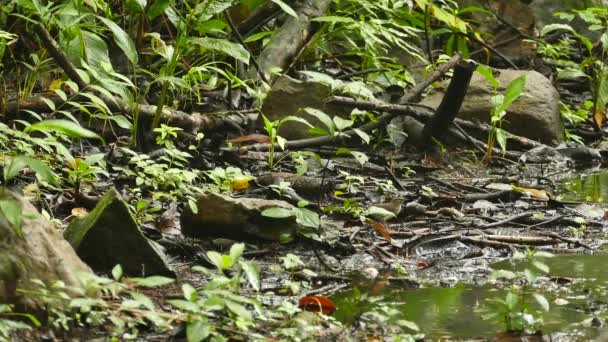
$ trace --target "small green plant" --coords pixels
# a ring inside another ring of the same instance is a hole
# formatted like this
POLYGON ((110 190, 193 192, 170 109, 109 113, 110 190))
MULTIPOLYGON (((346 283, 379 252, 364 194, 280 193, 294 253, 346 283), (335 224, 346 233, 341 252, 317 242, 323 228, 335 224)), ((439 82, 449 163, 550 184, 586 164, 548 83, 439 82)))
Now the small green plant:
POLYGON ((476 71, 486 78, 491 84, 495 93, 492 97, 493 108, 491 112, 491 128, 488 135, 487 150, 484 159, 487 162, 491 161, 495 142, 497 141, 503 153, 506 152, 508 133, 502 127, 507 109, 523 94, 526 81, 525 75, 519 77, 511 81, 507 87, 504 95, 498 94, 499 84, 497 80, 494 76, 492 70, 484 66, 478 66, 476 71))
POLYGON ((543 321, 540 315, 540 311, 533 308, 529 302, 529 296, 533 298, 543 311, 549 311, 549 301, 540 293, 532 292, 540 273, 547 274, 550 268, 540 259, 554 256, 549 253, 527 249, 525 254, 517 252, 513 255, 513 259, 523 262, 526 266, 524 270, 520 272, 505 270, 498 270, 491 275, 491 279, 505 279, 513 282, 504 299, 494 298, 489 300, 492 304, 488 309, 488 313, 483 316, 487 319, 497 319, 502 321, 507 332, 521 332, 534 333, 542 326, 543 321))
POLYGON ((67 178, 66 180, 68 184, 72 185, 75 193, 79 193, 81 190, 81 186, 83 182, 92 182, 97 180, 101 174, 109 178, 109 174, 104 169, 105 163, 103 159, 105 154, 101 153, 88 156, 84 159, 79 158, 75 158, 70 155, 68 156, 69 160, 64 170, 67 174, 67 178))
POLYGON ((16 321, 15 319, 20 318, 24 318, 28 320, 37 327, 41 327, 42 325, 32 314, 17 313, 13 311, 14 307, 12 305, 4 304, 0 304, 0 341, 11 341, 11 333, 12 333, 18 330, 31 330, 31 326, 25 323, 20 321, 16 321))
POLYGON ((279 120, 270 121, 265 115, 261 114, 264 123, 265 129, 270 139, 269 143, 270 145, 269 151, 268 160, 267 160, 269 168, 274 168, 278 162, 275 163, 275 144, 279 146, 283 151, 285 148, 286 140, 278 134, 280 127, 284 124, 288 122, 299 122, 304 124, 310 127, 313 127, 305 119, 294 116, 287 116, 279 120))

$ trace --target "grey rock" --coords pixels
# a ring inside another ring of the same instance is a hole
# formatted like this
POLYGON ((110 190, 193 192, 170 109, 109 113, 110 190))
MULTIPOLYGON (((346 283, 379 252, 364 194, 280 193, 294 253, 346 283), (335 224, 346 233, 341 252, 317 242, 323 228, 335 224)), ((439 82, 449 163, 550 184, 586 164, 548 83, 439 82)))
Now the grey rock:
MULTIPOLYGON (((506 88, 511 81, 522 75, 526 75, 526 86, 522 95, 507 111, 506 120, 502 127, 511 133, 546 143, 555 145, 562 141, 563 133, 563 123, 561 119, 559 94, 549 79, 535 71, 529 71, 501 69, 496 77, 500 85, 497 94, 504 94, 506 88)), ((494 90, 487 80, 476 72, 472 78, 467 94, 458 116, 463 119, 476 120, 489 123, 492 104, 491 98, 494 94, 494 90)), ((440 103, 447 88, 448 82, 444 81, 437 87, 437 91, 423 100, 421 104, 437 108, 440 103)))
POLYGON ((22 218, 21 229, 23 235, 19 236, 17 228, 9 222, 8 215, 0 210, 0 303, 19 304, 31 309, 40 309, 43 304, 36 296, 18 294, 15 289, 34 290, 33 285, 30 280, 39 279, 47 283, 58 280, 71 287, 81 287, 80 282, 77 277, 78 273, 90 272, 89 268, 76 254, 70 245, 53 226, 50 222, 40 215, 34 206, 17 195, 0 188, 0 200, 19 204, 22 218))
POLYGON ((288 241, 294 238, 298 226, 294 217, 280 218, 265 217, 261 213, 266 209, 276 207, 288 209, 295 208, 290 204, 284 201, 255 198, 235 198, 228 195, 216 193, 201 194, 197 199, 197 213, 185 212, 182 216, 182 230, 184 234, 195 236, 210 236, 240 239, 248 237, 256 237, 273 241, 288 241))
POLYGON ((116 189, 111 188, 103 197, 92 211, 86 216, 72 221, 64 233, 65 237, 76 250, 79 256, 96 271, 110 271, 115 265, 120 264, 125 272, 132 275, 175 275, 161 246, 145 237, 141 232, 127 205, 122 199, 116 189))

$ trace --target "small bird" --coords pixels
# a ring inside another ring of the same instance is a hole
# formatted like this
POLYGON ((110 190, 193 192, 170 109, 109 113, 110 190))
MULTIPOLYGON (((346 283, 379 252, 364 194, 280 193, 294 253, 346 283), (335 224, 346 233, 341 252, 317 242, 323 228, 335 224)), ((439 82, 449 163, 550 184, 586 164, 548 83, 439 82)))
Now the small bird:
POLYGON ((367 216, 383 222, 397 217, 401 213, 403 204, 406 199, 400 198, 396 198, 391 201, 371 206, 367 211, 367 216))

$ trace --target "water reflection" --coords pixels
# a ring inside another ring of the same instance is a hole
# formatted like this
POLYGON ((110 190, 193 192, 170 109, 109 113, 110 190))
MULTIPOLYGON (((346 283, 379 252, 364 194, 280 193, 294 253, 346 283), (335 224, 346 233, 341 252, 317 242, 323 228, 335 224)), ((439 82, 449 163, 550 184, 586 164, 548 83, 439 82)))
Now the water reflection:
POLYGON ((560 199, 567 201, 579 201, 604 203, 608 201, 608 171, 596 174, 584 176, 563 181, 560 186, 560 199))
MULTIPOLYGON (((373 284, 360 284, 356 287, 333 297, 338 309, 335 315, 337 319, 347 324, 355 322, 360 315, 383 303, 401 303, 399 306, 402 318, 416 323, 427 337, 434 340, 444 336, 460 338, 469 338, 480 337, 491 338, 504 329, 500 322, 483 320, 482 314, 492 309, 486 299, 503 298, 506 292, 490 286, 478 286, 459 284, 452 288, 425 288, 408 290, 388 289, 381 293, 372 294, 373 284)), ((578 279, 573 284, 554 292, 539 290, 551 303, 550 311, 544 314, 543 333, 562 332, 578 332, 586 338, 595 338, 600 330, 580 323, 596 315, 606 320, 608 272, 605 267, 607 255, 564 255, 546 259, 546 263, 551 269, 551 276, 578 279), (557 298, 567 301, 565 305, 554 304, 557 298)), ((509 262, 495 264, 495 268, 512 268, 509 262)), ((524 270, 525 265, 517 265, 516 269, 524 270)))

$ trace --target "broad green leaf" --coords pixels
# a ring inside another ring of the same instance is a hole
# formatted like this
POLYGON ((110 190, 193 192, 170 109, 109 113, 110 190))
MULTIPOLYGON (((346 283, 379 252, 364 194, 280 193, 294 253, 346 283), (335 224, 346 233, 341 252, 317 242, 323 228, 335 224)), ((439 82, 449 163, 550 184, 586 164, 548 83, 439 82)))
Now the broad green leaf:
POLYGON ((368 216, 383 220, 388 220, 395 217, 397 216, 392 212, 380 207, 374 206, 370 206, 365 212, 365 216, 368 216))
POLYGON ((490 279, 494 280, 497 279, 505 279, 509 280, 514 279, 516 278, 516 274, 514 272, 506 270, 497 270, 491 274, 490 279))
POLYGON ((540 33, 540 37, 544 36, 549 33, 558 30, 566 30, 566 31, 574 33, 575 32, 573 28, 569 25, 565 24, 554 23, 556 24, 550 24, 543 27, 540 33))
POLYGON ((336 129, 341 132, 350 127, 354 124, 354 121, 350 120, 344 119, 338 116, 334 116, 333 121, 335 124, 336 129))
POLYGON ((350 153, 357 161, 360 165, 363 165, 368 162, 369 158, 365 153, 357 151, 350 151, 350 153))
POLYGON ((139 278, 128 278, 129 282, 139 286, 146 287, 157 287, 166 285, 175 282, 175 279, 170 278, 161 276, 149 276, 151 277, 139 278))
POLYGON ((130 121, 123 115, 112 115, 111 117, 110 115, 110 120, 114 121, 120 127, 124 129, 130 130, 132 127, 132 125, 130 121))
POLYGON ((489 81, 494 89, 497 89, 499 86, 499 84, 495 77, 494 77, 493 73, 491 69, 483 65, 479 65, 476 69, 477 72, 489 81))
POLYGON ((523 75, 515 79, 510 82, 505 92, 504 99, 502 106, 506 108, 503 109, 506 110, 517 98, 521 96, 525 88, 526 82, 526 77, 527 76, 523 75))
POLYGON ((356 21, 355 20, 349 17, 335 16, 320 16, 322 17, 318 17, 311 19, 312 21, 323 22, 332 22, 349 23, 353 23, 356 21))
POLYGON ((4 172, 4 178, 5 182, 9 182, 12 179, 22 170, 26 167, 30 167, 36 174, 40 179, 50 184, 57 186, 58 184, 58 176, 43 162, 39 160, 32 158, 24 156, 17 156, 11 160, 11 163, 5 167, 4 172))
POLYGON ((312 228, 319 228, 320 224, 320 219, 318 214, 308 209, 304 208, 294 208, 293 211, 296 217, 296 222, 301 225, 312 228))
POLYGON ((367 144, 369 144, 371 139, 369 135, 365 132, 357 128, 354 128, 353 131, 355 133, 367 144))
POLYGON ((249 63, 250 56, 248 51, 244 47, 239 44, 233 43, 225 39, 221 39, 205 37, 203 38, 194 38, 190 41, 206 49, 223 53, 232 57, 246 64, 250 64, 249 63))
POLYGON ((336 127, 330 116, 323 112, 323 111, 313 108, 308 107, 303 109, 306 113, 315 117, 324 124, 328 131, 330 136, 333 136, 336 127))
POLYGON ((256 264, 252 262, 242 261, 241 259, 240 264, 241 266, 244 271, 247 278, 251 286, 257 291, 259 291, 261 287, 261 283, 260 276, 258 268, 256 264))
POLYGON ((152 20, 163 13, 165 9, 169 6, 170 2, 170 0, 155 0, 149 8, 148 7, 147 15, 150 20, 152 20))
POLYGON ((550 308, 549 302, 547 300, 544 296, 538 293, 532 293, 533 296, 537 302, 541 307, 544 311, 548 312, 550 308))
POLYGON ((223 270, 223 259, 221 254, 215 251, 210 251, 206 253, 208 258, 215 267, 219 270, 223 270))
POLYGON ((297 19, 298 17, 296 12, 288 5, 282 1, 280 0, 270 0, 274 3, 278 5, 281 9, 283 11, 289 15, 297 19))
POLYGON ((119 281, 122 278, 123 274, 123 270, 120 264, 118 264, 113 268, 112 269, 112 276, 115 281, 119 281))
POLYGON ((250 311, 244 306, 238 303, 231 300, 225 300, 226 307, 233 313, 247 320, 251 320, 252 319, 252 315, 250 311))
POLYGON ((295 215, 293 214, 292 210, 280 207, 271 207, 273 208, 268 208, 261 212, 262 216, 264 216, 274 218, 285 218, 290 217, 295 215))
POLYGON ((200 342, 208 338, 211 334, 211 330, 208 322, 206 321, 200 320, 196 319, 198 320, 191 321, 187 323, 186 332, 188 342, 200 342))
POLYGON ((239 260, 243 253, 245 248, 245 244, 243 243, 236 243, 231 246, 229 256, 230 254, 231 262, 233 263, 237 262, 239 260))
POLYGON ((13 227, 18 237, 23 238, 22 228, 21 225, 23 216, 22 211, 21 205, 19 201, 14 199, 5 199, 0 201, 0 211, 6 219, 13 227))
POLYGON ((196 301, 198 298, 198 294, 196 290, 192 285, 188 284, 183 284, 182 287, 182 292, 184 296, 185 299, 192 302, 196 301))
POLYGON ((94 132, 87 129, 71 121, 63 120, 51 119, 53 120, 47 120, 36 123, 29 126, 23 132, 28 133, 34 131, 54 131, 65 135, 69 137, 76 138, 94 138, 98 139, 103 140, 99 135, 94 132))
POLYGON ((118 25, 111 20, 98 15, 98 19, 102 21, 112 32, 114 40, 117 45, 123 52, 128 58, 132 65, 136 65, 138 61, 138 54, 135 45, 132 40, 126 32, 118 25))

